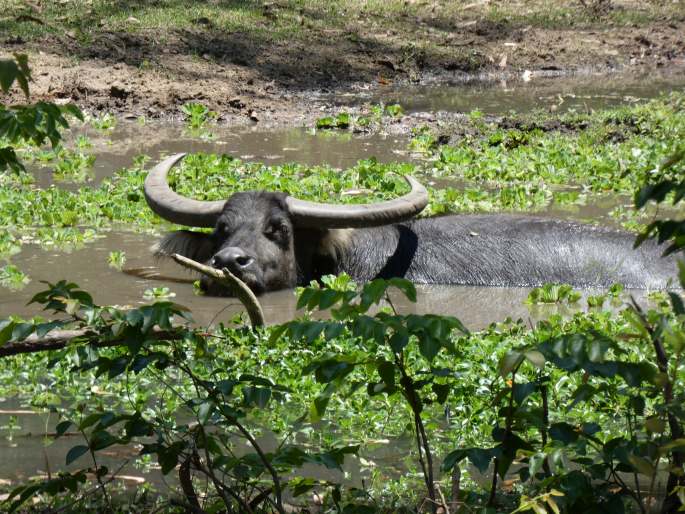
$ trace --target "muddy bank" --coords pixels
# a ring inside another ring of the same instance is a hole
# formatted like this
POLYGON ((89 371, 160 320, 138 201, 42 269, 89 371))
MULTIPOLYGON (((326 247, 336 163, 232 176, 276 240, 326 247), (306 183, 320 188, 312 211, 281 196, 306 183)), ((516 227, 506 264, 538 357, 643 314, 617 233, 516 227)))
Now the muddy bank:
MULTIPOLYGON (((329 108, 330 99, 350 93, 381 97, 398 84, 464 81, 474 77, 504 79, 519 77, 526 71, 550 75, 614 71, 618 69, 667 69, 685 65, 685 14, 675 16, 665 10, 660 18, 630 23, 620 18, 622 10, 631 15, 641 14, 634 6, 622 7, 617 1, 613 13, 599 13, 593 23, 574 3, 568 16, 583 16, 584 22, 540 18, 550 14, 542 9, 516 19, 492 12, 487 2, 454 8, 453 2, 401 11, 394 20, 385 20, 377 13, 351 12, 342 18, 318 20, 322 12, 298 12, 286 2, 274 2, 256 12, 261 24, 260 31, 226 30, 205 16, 192 20, 189 26, 152 29, 133 16, 114 27, 80 12, 77 22, 61 15, 47 23, 47 14, 12 12, 0 24, 3 53, 27 52, 34 72, 32 99, 75 103, 90 113, 112 112, 125 117, 143 116, 154 119, 180 118, 179 108, 186 102, 201 102, 218 113, 221 121, 232 124, 305 125, 329 108), (275 37, 281 21, 292 15, 301 21, 291 37, 275 37), (44 32, 37 36, 26 36, 37 27, 44 32), (79 22, 79 30, 69 29, 79 22)), ((16 91, 10 101, 23 101, 16 91)))

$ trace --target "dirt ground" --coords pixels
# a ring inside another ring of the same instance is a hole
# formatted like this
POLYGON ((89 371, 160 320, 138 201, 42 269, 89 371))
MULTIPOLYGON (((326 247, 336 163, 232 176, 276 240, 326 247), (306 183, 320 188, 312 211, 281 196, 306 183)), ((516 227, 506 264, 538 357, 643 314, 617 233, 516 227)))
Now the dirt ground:
MULTIPOLYGON (((346 29, 311 29, 307 40, 281 41, 251 40, 248 34, 226 33, 211 28, 212 20, 200 19, 195 26, 166 33, 162 39, 156 31, 100 31, 86 44, 67 33, 25 41, 21 34, 0 34, 4 53, 27 53, 33 70, 32 101, 72 102, 91 113, 111 112, 123 117, 181 118, 180 107, 187 102, 201 102, 219 114, 219 120, 229 123, 294 124, 307 123, 330 108, 331 94, 360 90, 377 90, 399 82, 419 82, 427 80, 455 81, 478 75, 515 77, 527 73, 570 73, 638 67, 673 67, 685 65, 685 14, 638 25, 599 24, 599 28, 549 28, 517 22, 494 22, 488 19, 431 20, 427 19, 404 20, 406 24, 385 32, 365 31, 365 24, 351 22, 346 29), (417 44, 428 39, 431 45, 417 44)), ((14 93, 9 102, 24 102, 18 91, 14 93)))

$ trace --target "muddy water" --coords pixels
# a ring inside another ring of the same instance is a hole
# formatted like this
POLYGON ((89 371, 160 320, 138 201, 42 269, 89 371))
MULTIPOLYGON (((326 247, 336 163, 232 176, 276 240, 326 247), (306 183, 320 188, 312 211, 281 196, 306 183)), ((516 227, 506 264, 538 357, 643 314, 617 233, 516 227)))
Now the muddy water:
MULTIPOLYGON (((167 286, 174 295, 170 299, 191 309, 196 322, 203 325, 228 321, 243 309, 235 299, 195 295, 192 282, 196 277, 172 262, 152 260, 149 248, 157 236, 127 232, 109 232, 96 241, 69 253, 53 250, 46 250, 34 245, 26 245, 16 262, 32 280, 23 290, 11 292, 0 287, 0 319, 12 314, 27 316, 41 314, 36 305, 25 305, 35 293, 45 288, 41 280, 54 281, 63 278, 76 282, 82 288, 92 293, 97 304, 104 305, 134 306, 151 302, 145 295, 146 290, 167 286), (108 266, 109 253, 116 250, 125 252, 127 260, 122 272, 108 266)), ((530 289, 517 288, 424 285, 418 287, 418 299, 416 304, 397 298, 397 306, 403 313, 432 313, 458 316, 470 329, 482 328, 493 322, 510 317, 536 320, 557 312, 568 312, 559 307, 544 307, 532 308, 523 303, 530 289)), ((260 298, 268 323, 280 323, 296 317, 296 300, 292 289, 265 294, 260 298)), ((579 301, 578 309, 585 304, 579 301)))
MULTIPOLYGON (((85 443, 80 434, 69 432, 59 439, 54 439, 55 427, 59 421, 56 415, 46 411, 40 412, 23 406, 17 399, 0 400, 0 456, 0 485, 6 482, 16 485, 38 477, 45 477, 58 471, 72 471, 87 466, 88 454, 69 466, 65 466, 65 456, 71 447, 85 443)), ((118 482, 126 486, 151 482, 159 489, 165 485, 160 473, 150 473, 156 466, 144 470, 134 464, 139 449, 131 446, 114 446, 98 455, 99 464, 107 466, 111 470, 120 469, 118 482)))
MULTIPOLYGON (((268 165, 275 165, 293 162, 309 165, 327 164, 339 168, 351 167, 360 160, 374 157, 381 162, 392 162, 405 159, 407 139, 396 136, 373 135, 361 138, 344 133, 326 132, 314 132, 301 128, 265 132, 255 128, 234 130, 229 127, 207 126, 207 132, 213 135, 209 138, 201 133, 191 133, 183 125, 152 123, 141 124, 129 121, 120 123, 110 132, 97 131, 86 124, 65 136, 66 141, 75 140, 77 136, 86 136, 93 146, 83 151, 97 156, 88 184, 97 184, 104 178, 112 175, 116 170, 131 166, 136 156, 148 155, 154 163, 163 155, 184 152, 224 153, 248 161, 262 162, 268 165)), ((53 182, 52 168, 49 164, 45 166, 37 165, 30 167, 36 176, 37 185, 45 187, 53 182)), ((62 187, 78 187, 63 182, 62 187)))
MULTIPOLYGON (((581 111, 605 108, 652 98, 672 91, 685 89, 685 69, 642 72, 634 70, 609 75, 581 74, 568 77, 536 76, 525 77, 521 74, 500 80, 480 79, 446 85, 391 86, 367 96, 369 102, 400 103, 406 112, 442 111, 459 112, 469 112, 476 109, 486 114, 499 115, 512 111, 523 113, 536 109, 553 110, 561 112, 573 109, 581 111)), ((348 103, 359 103, 359 97, 342 100, 348 103)))

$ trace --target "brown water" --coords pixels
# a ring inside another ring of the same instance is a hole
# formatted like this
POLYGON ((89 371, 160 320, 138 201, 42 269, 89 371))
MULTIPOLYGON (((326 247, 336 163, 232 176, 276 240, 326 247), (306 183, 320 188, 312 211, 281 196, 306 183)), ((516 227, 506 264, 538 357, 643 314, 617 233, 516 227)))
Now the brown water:
MULTIPOLYGON (((478 110, 486 114, 499 115, 512 111, 523 113, 536 109, 553 110, 561 112, 573 109, 583 111, 633 103, 673 91, 685 89, 685 69, 643 71, 635 70, 607 75, 588 73, 562 77, 533 75, 525 81, 522 74, 496 80, 484 78, 471 80, 450 85, 436 84, 391 86, 368 95, 364 98, 370 102, 400 103, 406 112, 442 111, 467 112, 478 110)), ((359 103, 359 95, 342 99, 342 103, 359 103)))
MULTIPOLYGON (((0 475, 0 486, 5 480, 15 485, 40 477, 46 478, 48 474, 54 474, 59 471, 72 471, 88 466, 89 455, 85 455, 68 467, 65 463, 65 456, 71 447, 85 443, 80 434, 68 432, 65 436, 54 440, 55 427, 59 421, 56 414, 46 411, 40 412, 23 406, 17 399, 0 400, 0 475)), ((149 473, 157 468, 156 463, 145 470, 133 464, 140 449, 132 446, 114 446, 105 451, 98 453, 98 464, 107 466, 111 470, 120 469, 118 482, 128 486, 152 481, 158 488, 163 487, 164 483, 160 473, 149 473)))
MULTIPOLYGON (((33 295, 47 286, 39 281, 55 281, 62 278, 73 281, 92 294, 96 303, 102 305, 135 306, 153 301, 144 296, 145 290, 167 286, 174 295, 169 299, 191 309, 196 322, 202 325, 228 321, 243 309, 236 299, 195 295, 192 282, 196 277, 168 260, 154 261, 149 248, 158 236, 129 232, 109 232, 94 242, 68 253, 55 250, 46 250, 31 244, 24 246, 22 252, 15 261, 32 281, 23 289, 15 292, 0 287, 0 319, 12 314, 26 316, 41 314, 37 305, 26 305, 33 295), (109 252, 124 251, 127 259, 123 271, 116 270, 108 265, 109 252)), ((415 304, 398 298, 397 308, 406 313, 432 313, 458 316, 470 329, 482 328, 493 322, 508 318, 539 319, 557 311, 561 307, 551 307, 532 309, 523 303, 530 289, 522 288, 422 285, 418 287, 418 298, 415 304)), ((291 289, 264 294, 260 299, 268 323, 280 323, 296 317, 296 297, 291 289)))
MULTIPOLYGON (((268 165, 275 165, 294 162, 310 165, 328 164, 333 167, 346 168, 355 164, 360 160, 374 157, 381 162, 392 162, 405 159, 407 139, 397 136, 374 135, 363 137, 354 137, 349 133, 315 132, 300 128, 267 132, 242 128, 238 130, 223 126, 208 126, 207 130, 215 137, 207 139, 198 134, 191 134, 183 125, 175 124, 121 122, 110 132, 98 131, 86 124, 65 136, 65 141, 74 141, 78 135, 87 137, 92 146, 84 151, 97 156, 88 184, 96 184, 119 169, 131 166, 136 156, 148 155, 154 163, 162 156, 180 152, 228 154, 246 161, 262 162, 268 165)), ((46 187, 53 182, 51 162, 44 166, 38 163, 28 167, 33 171, 39 186, 46 187)))

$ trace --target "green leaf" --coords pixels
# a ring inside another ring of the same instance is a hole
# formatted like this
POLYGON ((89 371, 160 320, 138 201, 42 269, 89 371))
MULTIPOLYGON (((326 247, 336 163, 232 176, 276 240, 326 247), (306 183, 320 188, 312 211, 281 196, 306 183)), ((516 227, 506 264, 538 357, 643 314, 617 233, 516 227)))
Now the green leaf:
POLYGON ((26 339, 30 335, 35 331, 35 325, 31 323, 18 323, 13 326, 11 341, 22 341, 26 339))
POLYGON ((652 463, 644 457, 632 454, 627 457, 629 461, 638 472, 649 477, 653 476, 655 472, 655 469, 652 463))
POLYGON ((315 294, 319 294, 319 290, 317 289, 305 287, 302 290, 299 295, 296 307, 297 310, 303 309, 310 301, 315 294))
POLYGON ((78 445, 71 448, 68 452, 66 456, 66 465, 69 465, 77 459, 89 451, 88 446, 82 445, 78 445))
POLYGON ((451 452, 445 457, 441 466, 441 470, 445 472, 449 471, 457 464, 466 457, 466 449, 459 449, 451 452))
POLYGON ((514 383, 513 388, 514 399, 517 404, 521 405, 526 398, 536 390, 537 384, 531 382, 526 383, 514 383))
POLYGON ((66 420, 57 424, 55 431, 56 435, 54 436, 57 438, 63 435, 73 424, 70 420, 66 420))
POLYGON ((364 312, 372 305, 379 303, 386 291, 388 284, 384 279, 376 279, 364 285, 361 295, 361 302, 360 306, 364 312))
POLYGON ((342 323, 330 322, 326 324, 324 331, 324 339, 329 342, 339 337, 343 333, 345 328, 342 323))
POLYGON ((501 376, 505 378, 516 369, 520 365, 524 358, 523 354, 517 351, 508 351, 502 358, 499 363, 498 369, 501 376))
POLYGON ((389 344, 393 351, 398 354, 406 347, 409 341, 409 337, 406 330, 399 330, 392 335, 389 340, 389 344))
POLYGON ((422 355, 430 362, 435 358, 442 346, 441 341, 427 334, 423 334, 425 335, 419 337, 419 349, 422 355))
POLYGON ((495 453, 493 449, 486 449, 472 448, 467 451, 467 456, 473 465, 482 473, 486 472, 491 461, 494 457, 495 453))
POLYGON ((315 365, 315 377, 318 383, 327 383, 345 376, 352 372, 356 364, 340 360, 332 359, 328 359, 315 365))
POLYGON ((543 369, 545 364, 545 358, 543 354, 539 351, 535 350, 530 350, 524 354, 526 359, 538 369, 543 369))
POLYGON ((16 323, 14 320, 8 319, 0 320, 0 345, 7 343, 12 337, 13 330, 16 323))
POLYGON ((175 468, 178 462, 178 453, 171 451, 166 451, 164 452, 158 453, 158 461, 160 465, 162 473, 165 475, 167 474, 175 468))
POLYGON ((325 310, 331 307, 339 301, 342 295, 341 292, 329 289, 321 290, 319 302, 319 310, 325 310))
POLYGON ((437 398, 437 402, 441 405, 445 403, 451 389, 450 384, 443 384, 433 383, 431 387, 437 398))
POLYGON ((569 444, 578 440, 579 434, 575 427, 567 423, 563 422, 558 422, 560 423, 555 423, 550 426, 549 431, 550 437, 555 440, 563 442, 565 444, 569 444))
POLYGON ((391 362, 384 360, 380 360, 377 364, 377 370, 378 374, 383 382, 389 386, 394 386, 395 382, 395 366, 391 362))
POLYGON ((100 421, 103 414, 101 413, 94 413, 89 415, 85 418, 79 423, 79 430, 84 430, 89 427, 100 421))
POLYGON ((396 288, 403 292, 406 298, 413 303, 415 303, 417 299, 417 292, 414 284, 410 281, 405 279, 399 278, 392 278, 388 280, 388 285, 396 288))
POLYGON ((685 314, 685 306, 681 297, 677 293, 669 291, 668 294, 670 298, 673 310, 676 315, 681 315, 685 314))
POLYGON ((248 406, 257 406, 258 408, 262 408, 266 407, 271 397, 272 393, 271 389, 267 388, 248 386, 244 386, 242 389, 244 399, 244 403, 248 406))

